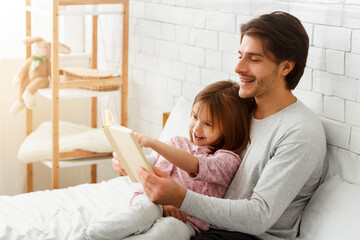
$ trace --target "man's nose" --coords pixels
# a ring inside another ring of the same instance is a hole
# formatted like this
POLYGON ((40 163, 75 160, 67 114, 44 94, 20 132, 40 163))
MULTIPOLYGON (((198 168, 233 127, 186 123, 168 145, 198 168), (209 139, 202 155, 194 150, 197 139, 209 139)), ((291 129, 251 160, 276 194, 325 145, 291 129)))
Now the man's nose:
POLYGON ((245 70, 246 68, 246 64, 243 58, 239 58, 239 60, 235 67, 235 72, 239 74, 242 73, 243 73, 247 70, 245 70))

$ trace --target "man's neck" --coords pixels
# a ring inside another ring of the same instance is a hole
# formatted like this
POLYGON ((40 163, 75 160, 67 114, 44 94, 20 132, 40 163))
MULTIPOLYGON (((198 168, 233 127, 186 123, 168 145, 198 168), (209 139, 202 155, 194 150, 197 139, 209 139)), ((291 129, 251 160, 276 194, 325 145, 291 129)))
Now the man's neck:
POLYGON ((277 92, 277 93, 270 96, 269 95, 267 96, 255 97, 256 104, 256 108, 254 112, 254 118, 259 119, 263 119, 282 110, 283 109, 296 102, 296 98, 289 89, 285 91, 277 92))

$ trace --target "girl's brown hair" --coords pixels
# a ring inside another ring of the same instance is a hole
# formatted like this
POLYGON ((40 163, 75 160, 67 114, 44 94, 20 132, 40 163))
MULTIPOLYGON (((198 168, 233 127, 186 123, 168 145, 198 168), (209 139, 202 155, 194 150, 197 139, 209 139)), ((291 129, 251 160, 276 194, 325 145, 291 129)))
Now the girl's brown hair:
MULTIPOLYGON (((227 81, 218 81, 207 86, 198 93, 194 100, 193 107, 196 103, 200 103, 199 111, 205 107, 205 109, 214 123, 215 127, 219 127, 222 134, 222 137, 214 143, 213 148, 213 153, 218 149, 223 149, 232 151, 236 153, 239 153, 245 149, 249 141, 250 122, 250 118, 254 105, 254 99, 246 99, 240 98, 238 94, 239 90, 239 84, 229 80, 227 81)), ((191 133, 190 135, 191 141, 193 141, 191 133)))

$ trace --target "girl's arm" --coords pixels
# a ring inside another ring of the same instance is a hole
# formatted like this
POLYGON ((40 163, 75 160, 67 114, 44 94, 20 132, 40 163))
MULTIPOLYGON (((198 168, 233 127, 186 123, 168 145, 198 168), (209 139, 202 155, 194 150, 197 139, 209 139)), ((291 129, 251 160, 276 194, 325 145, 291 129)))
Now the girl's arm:
POLYGON ((189 173, 197 174, 199 171, 199 162, 197 158, 190 153, 186 151, 172 146, 158 140, 145 135, 138 133, 134 133, 139 143, 140 147, 149 147, 156 151, 170 162, 180 168, 189 173))

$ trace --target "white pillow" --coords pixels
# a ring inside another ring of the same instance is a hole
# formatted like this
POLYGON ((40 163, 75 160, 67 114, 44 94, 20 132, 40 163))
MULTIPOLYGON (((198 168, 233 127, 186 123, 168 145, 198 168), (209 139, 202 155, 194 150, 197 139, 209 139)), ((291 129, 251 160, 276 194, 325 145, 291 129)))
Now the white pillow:
POLYGON ((338 175, 342 179, 350 183, 360 184, 360 162, 358 158, 358 155, 350 151, 331 146, 328 146, 327 151, 327 159, 328 167, 325 180, 333 176, 338 175))
MULTIPOLYGON (((181 136, 189 138, 189 123, 192 106, 191 102, 183 97, 181 96, 170 113, 169 117, 159 137, 159 140, 164 142, 169 141, 171 137, 176 136, 181 136)), ((151 164, 155 164, 157 157, 157 151, 152 151, 149 155, 145 155, 151 164)))
POLYGON ((181 136, 189 138, 189 123, 192 106, 192 103, 188 100, 183 97, 180 97, 171 112, 164 128, 160 135, 159 140, 164 141, 168 141, 171 137, 176 136, 181 136))
POLYGON ((300 234, 300 239, 307 240, 321 240, 360 239, 360 185, 352 184, 344 181, 337 176, 335 176, 330 178, 321 185, 315 193, 306 208, 302 220, 300 234))

